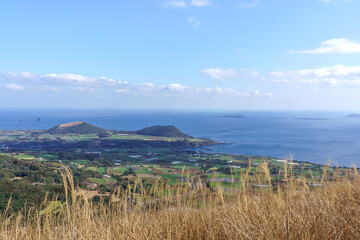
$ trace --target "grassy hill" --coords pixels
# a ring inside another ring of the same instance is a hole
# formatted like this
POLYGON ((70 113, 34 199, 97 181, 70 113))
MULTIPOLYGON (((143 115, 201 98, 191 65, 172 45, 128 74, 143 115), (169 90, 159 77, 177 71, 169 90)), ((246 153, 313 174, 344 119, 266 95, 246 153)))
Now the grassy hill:
POLYGON ((184 133, 174 126, 173 125, 170 125, 166 126, 155 126, 149 127, 139 130, 135 132, 136 134, 152 136, 172 137, 187 138, 193 138, 193 137, 184 133))
POLYGON ((97 127, 82 121, 78 121, 76 122, 72 122, 58 125, 46 131, 49 133, 54 134, 67 134, 71 133, 80 134, 106 134, 107 130, 97 127))

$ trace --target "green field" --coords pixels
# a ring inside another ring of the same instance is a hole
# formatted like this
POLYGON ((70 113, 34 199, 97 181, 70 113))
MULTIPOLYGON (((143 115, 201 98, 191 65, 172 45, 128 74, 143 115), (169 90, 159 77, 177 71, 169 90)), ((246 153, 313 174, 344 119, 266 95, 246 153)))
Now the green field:
POLYGON ((125 167, 115 167, 115 169, 111 169, 110 171, 118 172, 122 173, 126 171, 128 169, 125 167))
POLYGON ((97 184, 106 184, 107 182, 108 181, 104 178, 89 178, 90 181, 97 184))
POLYGON ((140 170, 135 170, 136 174, 151 174, 152 172, 153 171, 149 171, 148 168, 144 167, 139 167, 141 168, 137 168, 140 170))
POLYGON ((179 165, 173 165, 175 166, 171 166, 171 168, 178 169, 178 170, 182 170, 185 169, 183 170, 196 169, 200 169, 200 167, 198 166, 193 166, 179 165))
POLYGON ((34 159, 37 157, 30 155, 20 155, 16 156, 16 158, 21 159, 25 159, 26 160, 27 159, 32 160, 30 159, 34 159))
POLYGON ((169 184, 171 185, 175 185, 179 180, 178 179, 179 175, 175 174, 161 174, 160 177, 164 178, 168 180, 169 180, 169 184))
POLYGON ((92 167, 87 167, 86 170, 97 171, 97 167, 91 166, 92 167))
POLYGON ((53 155, 45 154, 43 155, 39 155, 39 158, 48 159, 55 159, 59 157, 60 156, 53 155))
POLYGON ((104 174, 106 173, 106 167, 98 167, 97 171, 99 172, 97 173, 104 174))

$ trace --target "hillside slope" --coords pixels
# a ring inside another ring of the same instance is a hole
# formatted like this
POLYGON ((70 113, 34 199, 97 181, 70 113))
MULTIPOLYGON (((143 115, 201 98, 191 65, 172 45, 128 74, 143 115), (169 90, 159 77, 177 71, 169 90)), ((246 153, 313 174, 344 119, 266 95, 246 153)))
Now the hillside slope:
POLYGON ((71 133, 80 134, 103 134, 107 132, 107 130, 97 127, 82 121, 78 121, 76 122, 72 122, 58 125, 46 131, 49 133, 54 134, 67 134, 71 133))

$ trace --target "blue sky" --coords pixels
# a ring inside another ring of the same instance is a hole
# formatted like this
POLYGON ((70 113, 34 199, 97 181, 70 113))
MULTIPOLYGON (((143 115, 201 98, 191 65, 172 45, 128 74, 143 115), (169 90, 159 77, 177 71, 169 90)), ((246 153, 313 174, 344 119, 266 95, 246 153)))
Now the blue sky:
POLYGON ((0 1, 0 108, 104 108, 135 109, 191 109, 236 110, 360 110, 360 30, 360 0, 226 0, 138 0, 134 1, 102 0, 22 1, 0 1))

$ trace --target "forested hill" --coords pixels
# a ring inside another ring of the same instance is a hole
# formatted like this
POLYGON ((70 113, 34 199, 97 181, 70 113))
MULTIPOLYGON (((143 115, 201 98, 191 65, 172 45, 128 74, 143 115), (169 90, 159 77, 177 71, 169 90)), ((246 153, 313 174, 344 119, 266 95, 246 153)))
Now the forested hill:
POLYGON ((63 195, 63 190, 61 186, 61 177, 56 168, 52 168, 33 161, 26 161, 5 155, 0 154, 0 212, 1 212, 8 208, 10 212, 21 210, 24 206, 31 207, 39 206, 48 192, 50 200, 53 196, 57 196, 61 199, 63 195))
POLYGON ((147 127, 143 129, 134 132, 136 133, 136 134, 152 136, 172 137, 187 138, 193 138, 193 137, 184 133, 173 125, 170 125, 166 126, 157 126, 147 127))

